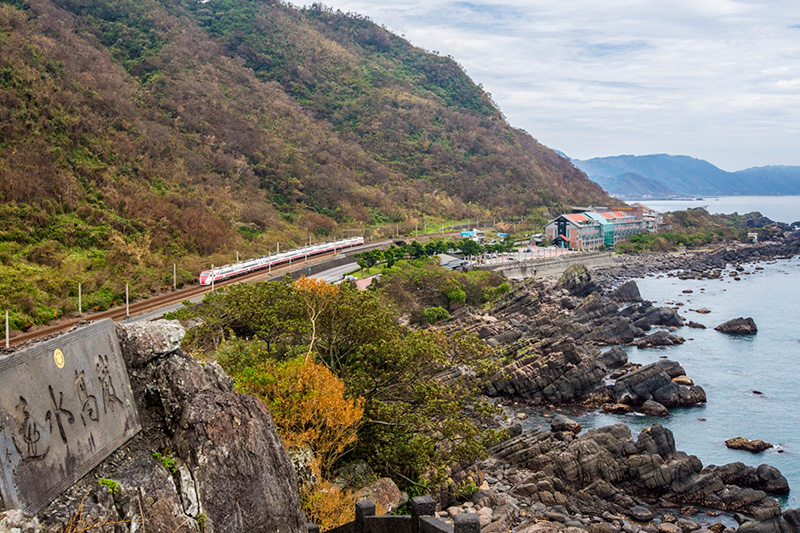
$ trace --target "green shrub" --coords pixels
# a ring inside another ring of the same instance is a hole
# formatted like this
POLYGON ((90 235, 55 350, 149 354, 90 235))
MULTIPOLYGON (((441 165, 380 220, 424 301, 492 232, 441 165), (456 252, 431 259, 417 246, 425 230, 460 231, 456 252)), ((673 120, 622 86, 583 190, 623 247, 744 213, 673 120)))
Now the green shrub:
POLYGON ((446 309, 436 306, 438 307, 430 307, 425 309, 422 313, 422 323, 433 324, 441 320, 445 320, 451 317, 446 309))

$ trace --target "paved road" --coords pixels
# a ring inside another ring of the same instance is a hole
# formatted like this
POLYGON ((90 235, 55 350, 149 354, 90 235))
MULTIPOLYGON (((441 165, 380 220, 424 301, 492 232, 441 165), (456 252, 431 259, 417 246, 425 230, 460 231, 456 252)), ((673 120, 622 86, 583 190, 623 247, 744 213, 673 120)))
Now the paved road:
POLYGON ((358 263, 348 263, 313 275, 312 277, 326 281, 330 283, 335 283, 341 281, 346 274, 358 268, 358 263))

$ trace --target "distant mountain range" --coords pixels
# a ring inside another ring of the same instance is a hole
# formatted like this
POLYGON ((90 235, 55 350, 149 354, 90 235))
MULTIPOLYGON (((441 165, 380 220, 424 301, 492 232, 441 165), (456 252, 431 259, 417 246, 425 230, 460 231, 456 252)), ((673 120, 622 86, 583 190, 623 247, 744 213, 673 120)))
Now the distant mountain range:
POLYGON ((800 195, 800 166, 774 166, 756 167, 735 172, 727 172, 706 161, 686 156, 677 156, 665 154, 639 156, 627 155, 594 158, 586 160, 572 159, 573 164, 612 195, 624 198, 661 198, 697 196, 769 195, 800 195))

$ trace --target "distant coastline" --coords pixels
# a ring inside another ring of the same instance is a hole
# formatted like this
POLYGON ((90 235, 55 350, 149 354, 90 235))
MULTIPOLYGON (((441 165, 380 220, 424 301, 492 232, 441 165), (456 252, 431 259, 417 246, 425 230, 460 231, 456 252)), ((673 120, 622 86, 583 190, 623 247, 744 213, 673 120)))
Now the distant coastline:
POLYGON ((713 214, 726 214, 735 213, 744 214, 756 211, 774 221, 790 224, 800 219, 800 195, 763 195, 757 196, 739 195, 737 196, 727 196, 695 197, 691 199, 682 198, 664 199, 646 198, 626 199, 626 203, 640 202, 659 212, 670 212, 699 207, 703 207, 713 214))
POLYGON ((743 195, 800 195, 800 166, 767 166, 750 168, 733 172, 725 171, 704 160, 682 155, 654 154, 641 156, 625 155, 579 160, 573 158, 572 163, 611 194, 623 198, 641 197, 658 198, 688 198, 743 195))

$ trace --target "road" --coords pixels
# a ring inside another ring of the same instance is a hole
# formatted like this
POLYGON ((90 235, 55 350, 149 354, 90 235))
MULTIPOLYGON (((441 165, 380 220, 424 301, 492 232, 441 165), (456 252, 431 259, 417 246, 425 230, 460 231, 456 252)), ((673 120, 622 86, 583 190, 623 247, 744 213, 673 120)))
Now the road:
POLYGON ((311 277, 329 282, 330 283, 336 283, 342 280, 346 274, 355 270, 359 267, 357 263, 349 263, 312 275, 311 277))

